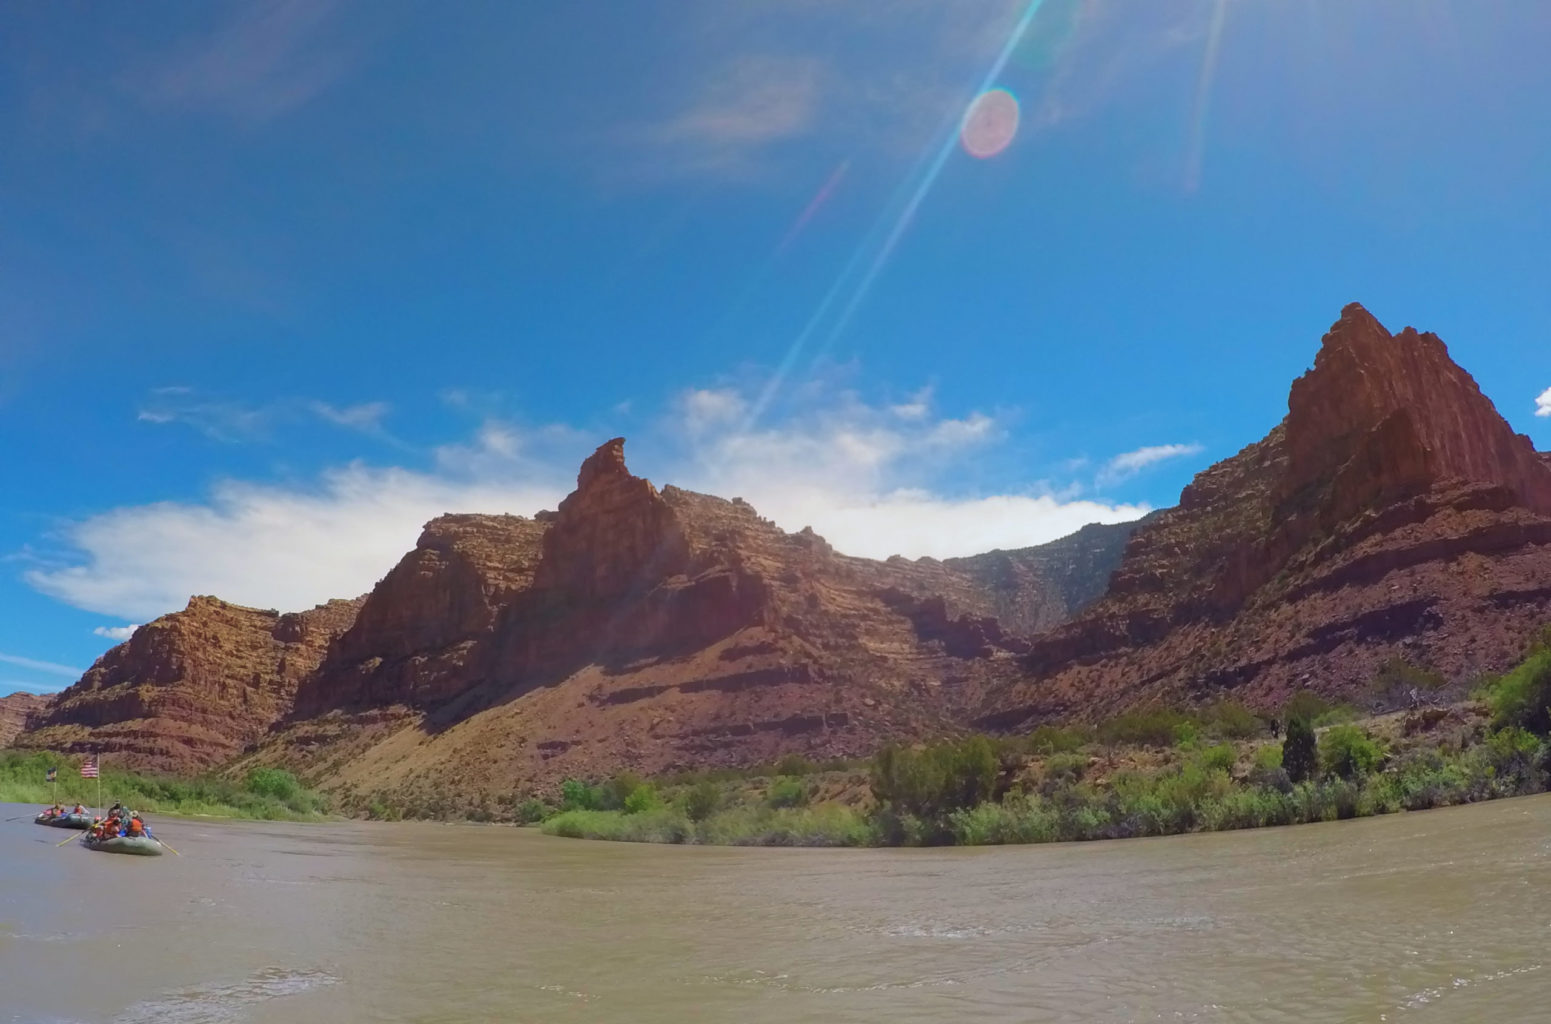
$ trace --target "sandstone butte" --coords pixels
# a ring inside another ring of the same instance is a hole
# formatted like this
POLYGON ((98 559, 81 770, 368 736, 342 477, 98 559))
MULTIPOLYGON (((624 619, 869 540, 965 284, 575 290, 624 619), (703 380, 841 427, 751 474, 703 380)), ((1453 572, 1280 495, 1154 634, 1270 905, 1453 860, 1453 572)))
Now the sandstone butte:
POLYGON ((1360 305, 1352 304, 1324 337, 1313 368, 1292 385, 1287 417, 1262 440, 1201 473, 1184 490, 1179 504, 1136 531, 1104 597, 1072 621, 1035 640, 1022 679, 992 696, 978 721, 984 727, 1015 728, 1052 714, 1095 718, 1136 703, 1206 700, 1227 693, 1260 707, 1276 707, 1293 691, 1305 687, 1339 698, 1362 699, 1380 668, 1397 657, 1461 685, 1517 661, 1531 633, 1551 620, 1551 459, 1510 428, 1470 376, 1453 362, 1440 338, 1408 328, 1393 336, 1360 305))
POLYGON ((994 682, 1015 673, 1029 635, 1061 622, 1100 595, 1134 525, 1091 526, 1049 545, 951 560, 869 560, 839 555, 810 530, 786 534, 745 504, 653 484, 629 473, 617 438, 583 462, 576 491, 556 510, 528 518, 511 515, 445 515, 427 524, 417 544, 364 598, 286 617, 203 598, 136 631, 34 719, 15 745, 85 752, 93 748, 141 769, 187 771, 217 768, 262 739, 257 759, 290 765, 323 783, 395 790, 421 778, 460 779, 497 789, 555 781, 566 775, 747 763, 798 750, 817 756, 865 753, 886 737, 928 737, 952 728, 994 682))
POLYGON ((143 768, 182 770, 283 763, 319 785, 362 792, 509 792, 550 786, 563 777, 754 764, 795 752, 817 757, 865 755, 886 739, 920 739, 973 726, 1016 730, 1049 716, 1096 718, 1139 703, 1206 700, 1227 693, 1269 709, 1303 686, 1344 698, 1361 697, 1382 664, 1397 656, 1461 682, 1514 661, 1529 633, 1551 619, 1551 459, 1511 429, 1433 334, 1390 333, 1354 304, 1324 338, 1313 368, 1292 386, 1287 417, 1266 438, 1196 476, 1174 508, 1129 525, 1089 528, 1046 546, 959 559, 874 561, 840 555, 810 530, 786 534, 743 503, 650 484, 627 470, 620 438, 604 444, 582 465, 576 490, 554 511, 533 516, 447 515, 428 523, 417 544, 364 598, 285 617, 203 598, 141 629, 29 722, 18 746, 107 750, 143 768))
POLYGON ((7 746, 23 728, 29 715, 42 709, 47 704, 47 698, 24 692, 17 692, 0 698, 0 747, 7 746))
POLYGON ((229 760, 262 738, 273 724, 291 708, 299 681, 316 668, 329 642, 354 618, 359 601, 332 601, 309 611, 289 614, 245 608, 210 597, 195 596, 186 608, 139 627, 128 640, 106 652, 78 681, 30 716, 26 730, 12 740, 15 747, 101 754, 108 764, 152 770, 180 772, 209 768, 229 760))

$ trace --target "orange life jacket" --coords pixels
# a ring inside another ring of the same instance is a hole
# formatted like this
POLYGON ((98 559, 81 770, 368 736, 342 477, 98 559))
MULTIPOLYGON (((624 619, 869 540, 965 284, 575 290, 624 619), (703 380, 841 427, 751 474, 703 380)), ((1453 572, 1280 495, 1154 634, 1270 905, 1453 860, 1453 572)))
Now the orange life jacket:
POLYGON ((130 836, 138 836, 143 835, 144 831, 143 822, 137 817, 130 820, 127 831, 130 836))

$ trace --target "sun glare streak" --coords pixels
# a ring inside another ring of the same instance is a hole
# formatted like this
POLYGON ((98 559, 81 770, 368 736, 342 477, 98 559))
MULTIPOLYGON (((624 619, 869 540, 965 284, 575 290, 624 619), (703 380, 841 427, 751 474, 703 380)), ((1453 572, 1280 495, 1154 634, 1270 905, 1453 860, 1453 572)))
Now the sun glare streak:
MULTIPOLYGON (((845 329, 879 275, 960 141, 961 122, 956 121, 954 129, 943 139, 929 165, 854 293, 826 337, 825 348, 829 347, 845 329)), ((1031 0, 1009 35, 1008 39, 973 94, 972 99, 988 91, 1001 73, 1045 0, 1031 0)))
POLYGON ((1205 144, 1206 124, 1209 111, 1211 90, 1215 76, 1226 19, 1228 0, 1215 0, 1193 102, 1188 159, 1185 186, 1188 191, 1196 191, 1200 182, 1205 144))
POLYGON ((943 126, 941 143, 923 153, 903 180, 885 210, 899 208, 880 245, 874 251, 874 242, 889 221, 886 211, 870 229, 819 302, 816 309, 789 346, 771 378, 749 410, 742 429, 751 429, 779 392, 808 345, 854 279, 856 285, 825 337, 818 359, 842 333, 865 298, 954 151, 959 146, 965 111, 973 100, 992 88, 1046 0, 1029 0, 992 63, 960 111, 943 126), (875 254, 858 281, 855 277, 871 250, 875 254))
POLYGON ((775 250, 776 257, 782 254, 800 234, 815 214, 829 199, 844 178, 850 166, 850 159, 845 159, 837 166, 799 215, 778 244, 775 250))

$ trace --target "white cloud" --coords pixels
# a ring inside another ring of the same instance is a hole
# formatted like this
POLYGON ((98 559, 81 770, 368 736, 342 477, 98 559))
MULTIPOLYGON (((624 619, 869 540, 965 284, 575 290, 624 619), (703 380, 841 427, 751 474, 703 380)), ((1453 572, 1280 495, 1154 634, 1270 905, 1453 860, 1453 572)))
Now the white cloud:
POLYGON ((1551 417, 1551 388, 1549 388, 1536 398, 1536 411, 1535 415, 1538 417, 1551 417))
POLYGON ((138 412, 137 421, 161 425, 180 422, 214 440, 231 443, 268 440, 278 426, 315 420, 391 441, 381 422, 391 409, 388 403, 378 401, 339 406, 324 401, 290 398, 258 403, 205 394, 188 387, 164 387, 151 390, 151 399, 138 412))
POLYGON ((788 531, 810 526, 844 553, 880 558, 892 555, 947 557, 1042 543, 1069 534, 1087 523, 1128 521, 1151 511, 1146 505, 1118 505, 1076 500, 1041 484, 1013 493, 959 493, 940 484, 962 460, 996 442, 1002 431, 994 417, 976 412, 960 418, 933 418, 928 391, 918 395, 906 417, 894 406, 872 406, 850 393, 809 387, 802 404, 774 426, 732 429, 712 437, 694 436, 675 484, 728 497, 740 496, 788 531))
POLYGON ((676 401, 685 426, 692 434, 699 434, 708 429, 721 427, 742 419, 747 411, 747 403, 740 393, 730 388, 715 389, 693 389, 683 392, 676 401))
POLYGON ((73 526, 66 537, 81 553, 79 564, 30 570, 25 578, 35 588, 79 608, 134 619, 148 619, 182 607, 192 594, 214 594, 241 604, 295 611, 334 597, 352 597, 366 591, 411 547, 425 521, 450 511, 530 513, 555 504, 566 488, 559 481, 471 480, 354 464, 328 471, 309 489, 228 481, 218 484, 207 501, 192 503, 168 502, 110 510, 73 526))
POLYGON ((72 677, 79 677, 84 670, 70 666, 18 656, 0 653, 0 663, 7 664, 50 674, 72 677))
POLYGON ((1144 447, 1112 457, 1100 471, 1098 478, 1101 485, 1119 482, 1134 476, 1150 466, 1166 460, 1199 454, 1204 450, 1200 444, 1166 444, 1144 447))
POLYGON ((381 429, 381 422, 390 410, 389 404, 384 402, 371 402, 345 406, 336 406, 320 401, 309 402, 309 408, 320 418, 339 426, 370 432, 375 432, 381 429))
MULTIPOLYGON (((366 592, 412 546, 424 522, 445 512, 509 512, 526 515, 555 506, 574 484, 576 467, 610 432, 557 426, 528 429, 490 418, 467 441, 435 448, 432 468, 422 471, 355 463, 330 469, 308 486, 223 480, 204 500, 121 507, 70 526, 63 537, 79 553, 70 563, 38 566, 25 575, 32 586, 74 606, 139 622, 183 606, 191 594, 214 594, 241 604, 290 610, 366 592)), ((946 557, 1047 542, 1091 522, 1119 522, 1144 515, 1150 507, 1079 499, 1078 488, 1031 481, 1016 487, 970 490, 962 482, 962 467, 1002 442, 1001 420, 982 411, 947 417, 932 410, 929 393, 918 395, 908 416, 818 380, 798 386, 778 421, 753 426, 746 417, 757 387, 684 390, 629 448, 633 468, 658 482, 745 500, 789 531, 811 526, 844 553, 868 556, 946 557)), ((1148 461, 1132 452, 1122 463, 1148 461)))
POLYGON ((117 641, 127 641, 139 627, 139 623, 130 625, 113 627, 105 626, 99 626, 93 629, 93 635, 117 641))

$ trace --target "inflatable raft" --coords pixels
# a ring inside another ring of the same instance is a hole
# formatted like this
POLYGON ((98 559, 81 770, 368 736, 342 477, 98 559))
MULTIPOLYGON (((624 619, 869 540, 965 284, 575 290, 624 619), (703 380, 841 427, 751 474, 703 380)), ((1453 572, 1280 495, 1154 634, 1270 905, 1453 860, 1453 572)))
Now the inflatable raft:
POLYGON ((126 836, 95 840, 87 836, 81 840, 88 849, 105 852, 146 856, 158 856, 162 854, 162 845, 156 840, 147 836, 133 837, 126 836))
POLYGON ((35 823, 54 827, 84 830, 90 827, 92 823, 92 817, 88 814, 77 814, 72 813, 56 816, 48 816, 41 814, 35 817, 35 823))

